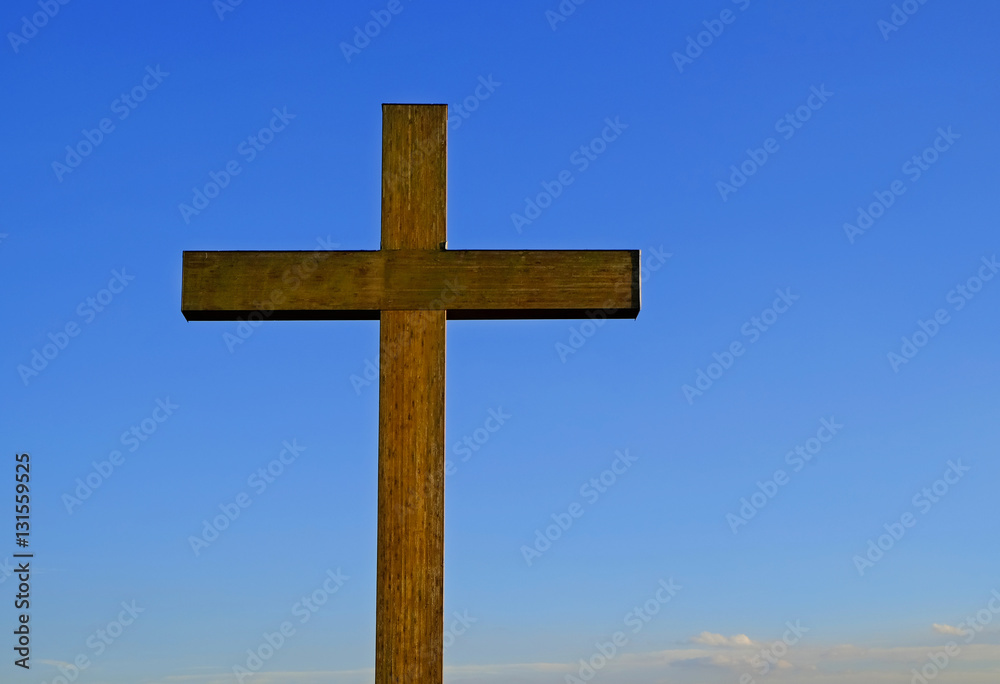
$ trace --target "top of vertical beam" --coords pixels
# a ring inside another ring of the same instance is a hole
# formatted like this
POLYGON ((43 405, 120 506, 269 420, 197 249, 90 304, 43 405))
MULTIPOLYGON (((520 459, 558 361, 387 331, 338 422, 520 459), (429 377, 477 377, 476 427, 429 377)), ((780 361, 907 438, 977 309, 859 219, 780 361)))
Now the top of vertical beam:
POLYGON ((447 207, 447 131, 448 105, 421 105, 383 104, 382 212, 381 245, 382 250, 411 249, 442 249, 447 239, 446 221, 447 207))

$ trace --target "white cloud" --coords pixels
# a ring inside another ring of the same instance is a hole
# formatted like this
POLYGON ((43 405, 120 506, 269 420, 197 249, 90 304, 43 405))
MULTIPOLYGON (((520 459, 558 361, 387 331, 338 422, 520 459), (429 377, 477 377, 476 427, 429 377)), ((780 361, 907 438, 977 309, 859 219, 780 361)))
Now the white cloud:
POLYGON ((730 637, 705 631, 697 636, 690 639, 691 642, 701 645, 721 647, 738 648, 753 647, 755 644, 747 635, 743 634, 734 635, 730 637))
POLYGON ((36 662, 57 667, 61 666, 65 668, 71 668, 75 666, 71 663, 57 660, 41 659, 37 659, 36 662))
POLYGON ((965 635, 965 631, 956 627, 948 625, 935 623, 933 626, 933 630, 939 634, 959 636, 965 635))

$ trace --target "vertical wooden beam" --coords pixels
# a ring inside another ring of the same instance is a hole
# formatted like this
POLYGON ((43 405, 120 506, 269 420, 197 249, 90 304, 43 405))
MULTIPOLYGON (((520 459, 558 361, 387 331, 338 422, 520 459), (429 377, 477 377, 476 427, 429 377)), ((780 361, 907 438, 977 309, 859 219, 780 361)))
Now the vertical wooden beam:
POLYGON ((382 249, 437 249, 443 247, 446 237, 447 165, 447 105, 401 105, 385 104, 383 109, 382 214, 382 249))
MULTIPOLYGON (((382 311, 380 319, 379 464, 375 684, 441 684, 443 676, 443 616, 445 448, 444 435, 446 311, 382 311)), ((382 249, 439 249, 446 240, 447 106, 383 105, 383 164, 382 249)))

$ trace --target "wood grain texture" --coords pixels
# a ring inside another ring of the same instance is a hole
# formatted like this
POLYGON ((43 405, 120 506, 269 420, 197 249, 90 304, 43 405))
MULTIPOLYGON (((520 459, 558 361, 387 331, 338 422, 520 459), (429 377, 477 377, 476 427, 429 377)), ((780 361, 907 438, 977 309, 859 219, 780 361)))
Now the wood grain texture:
POLYGON ((272 320, 313 319, 377 319, 382 310, 447 310, 449 319, 582 318, 595 309, 602 309, 609 318, 636 318, 640 308, 640 254, 638 250, 473 250, 400 249, 376 251, 298 252, 184 252, 182 311, 189 320, 232 320, 264 307, 272 320))
POLYGON ((383 312, 380 329, 379 452, 376 620, 376 684, 441 684, 443 675, 443 629, 445 449, 445 319, 443 311, 399 312, 383 312))
MULTIPOLYGON (((440 684, 443 680, 444 599, 445 375, 446 313, 442 310, 381 311, 380 340, 379 459, 375 684, 440 684)), ((431 250, 446 242, 446 164, 447 106, 404 107, 384 106, 382 247, 386 250, 431 250)), ((392 270, 383 266, 383 277, 392 270)))
POLYGON ((385 250, 404 249, 440 249, 446 241, 447 189, 447 133, 448 105, 411 105, 383 104, 382 217, 381 249, 385 250))

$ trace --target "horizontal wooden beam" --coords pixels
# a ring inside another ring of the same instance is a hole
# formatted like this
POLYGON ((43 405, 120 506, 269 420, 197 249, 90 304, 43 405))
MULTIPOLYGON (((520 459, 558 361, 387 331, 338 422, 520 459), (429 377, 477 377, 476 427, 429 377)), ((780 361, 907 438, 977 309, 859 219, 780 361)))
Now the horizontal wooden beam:
POLYGON ((233 320, 259 311, 268 320, 378 320, 380 311, 447 310, 447 319, 549 319, 582 318, 600 309, 609 318, 636 318, 640 307, 640 252, 636 250, 510 250, 384 250, 376 251, 239 251, 183 252, 182 310, 187 320, 233 320))

